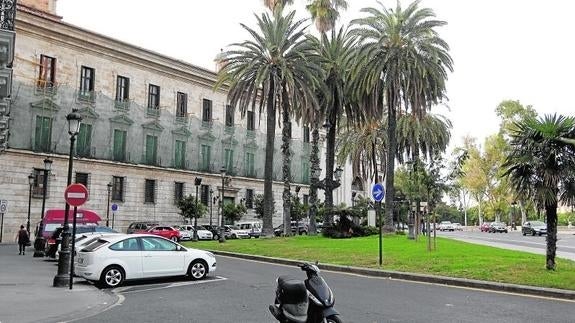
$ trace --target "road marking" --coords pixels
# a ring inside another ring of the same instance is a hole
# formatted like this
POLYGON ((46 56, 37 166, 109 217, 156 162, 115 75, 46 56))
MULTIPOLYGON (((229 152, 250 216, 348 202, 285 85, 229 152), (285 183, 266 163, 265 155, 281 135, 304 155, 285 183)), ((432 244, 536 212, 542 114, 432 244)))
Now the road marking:
POLYGON ((152 287, 140 289, 133 289, 140 286, 130 286, 122 287, 114 289, 114 293, 126 295, 126 294, 130 294, 149 291, 165 289, 169 288, 185 286, 192 285, 196 285, 214 282, 220 281, 227 280, 227 278, 219 276, 217 276, 212 279, 196 281, 192 281, 178 282, 172 283, 165 285, 166 283, 162 283, 147 285, 152 287), (157 286, 159 285, 163 285, 165 286, 157 286))

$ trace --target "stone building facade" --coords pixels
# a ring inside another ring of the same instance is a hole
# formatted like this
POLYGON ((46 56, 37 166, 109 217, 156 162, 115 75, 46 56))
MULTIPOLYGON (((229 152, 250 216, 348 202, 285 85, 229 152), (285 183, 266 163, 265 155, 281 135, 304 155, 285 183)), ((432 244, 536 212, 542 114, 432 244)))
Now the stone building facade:
MULTIPOLYGON (((224 202, 245 203, 249 209, 247 219, 253 218, 252 200, 255 195, 263 193, 263 174, 265 139, 265 115, 252 110, 243 115, 226 105, 226 91, 213 89, 217 74, 211 71, 68 24, 56 14, 55 0, 20 0, 18 4, 15 27, 16 39, 8 147, 0 156, 0 199, 8 201, 8 208, 2 220, 2 228, 5 239, 13 236, 20 224, 26 224, 29 205, 31 228, 40 220, 43 191, 43 159, 48 158, 54 162, 48 178, 46 209, 64 208, 64 190, 66 186, 70 140, 66 116, 73 109, 78 109, 84 118, 76 142, 72 182, 85 183, 91 195, 84 208, 96 210, 104 219, 113 217, 115 228, 123 232, 132 221, 153 220, 164 223, 182 223, 175 201, 179 197, 195 193, 194 178, 202 177, 199 193, 201 200, 212 206, 211 221, 217 223, 218 213, 214 198, 222 193, 221 167, 226 166, 224 202), (112 204, 118 205, 118 212, 108 212, 108 195, 112 204), (35 178, 32 186, 27 183, 30 173, 35 178)), ((300 198, 308 194, 309 172, 309 130, 292 123, 292 172, 294 184, 301 186, 300 198)), ((277 130, 274 172, 275 225, 281 223, 281 150, 281 130, 277 130)), ((210 223, 209 215, 201 223, 210 223)))

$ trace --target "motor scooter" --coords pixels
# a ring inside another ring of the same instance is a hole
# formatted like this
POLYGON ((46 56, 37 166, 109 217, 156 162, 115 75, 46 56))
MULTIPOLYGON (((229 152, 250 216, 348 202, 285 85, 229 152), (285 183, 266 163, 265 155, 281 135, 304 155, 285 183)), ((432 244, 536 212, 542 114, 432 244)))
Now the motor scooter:
POLYGON ((306 272, 307 278, 304 282, 289 276, 280 276, 277 280, 277 284, 275 301, 273 305, 269 305, 269 309, 272 314, 279 322, 286 323, 341 323, 340 314, 334 309, 335 299, 333 293, 323 278, 319 275, 320 271, 316 264, 303 263, 298 265, 302 270, 306 272))

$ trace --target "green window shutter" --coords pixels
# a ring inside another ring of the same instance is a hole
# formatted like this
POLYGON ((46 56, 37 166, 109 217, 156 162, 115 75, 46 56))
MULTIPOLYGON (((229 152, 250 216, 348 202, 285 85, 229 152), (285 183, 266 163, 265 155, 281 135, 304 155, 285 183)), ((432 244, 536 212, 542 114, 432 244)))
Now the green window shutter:
POLYGON ((125 161, 126 159, 126 138, 127 134, 126 131, 118 130, 114 130, 114 143, 113 152, 114 154, 113 159, 117 161, 125 161))
POLYGON ((146 156, 145 161, 147 164, 154 165, 157 163, 157 136, 147 135, 146 138, 146 156))
POLYGON ((174 155, 175 161, 175 165, 173 165, 177 168, 185 168, 185 143, 184 141, 176 140, 175 145, 175 157, 174 155))
POLYGON ((246 170, 247 174, 246 175, 251 177, 255 176, 254 161, 254 154, 252 153, 246 153, 246 170))
POLYGON ((308 161, 304 161, 302 164, 302 182, 308 184, 310 180, 309 179, 309 163, 308 161))
POLYGON ((35 150, 43 152, 50 152, 51 142, 51 133, 52 119, 48 117, 37 116, 36 120, 35 139, 35 150))
POLYGON ((91 141, 92 125, 81 123, 77 141, 76 154, 83 157, 90 157, 91 141))
POLYGON ((234 151, 231 149, 225 149, 224 153, 224 164, 228 173, 233 174, 234 163, 233 162, 233 155, 234 151))
POLYGON ((211 149, 211 146, 207 145, 201 145, 201 170, 208 171, 210 170, 211 149))

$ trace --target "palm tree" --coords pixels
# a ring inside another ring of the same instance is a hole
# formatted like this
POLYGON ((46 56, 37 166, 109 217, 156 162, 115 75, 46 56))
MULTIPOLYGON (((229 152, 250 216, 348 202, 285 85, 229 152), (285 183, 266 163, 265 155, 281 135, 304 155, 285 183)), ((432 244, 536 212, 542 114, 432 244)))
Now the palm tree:
POLYGON ((355 96, 362 101, 364 105, 373 116, 380 117, 387 112, 387 136, 388 150, 386 166, 386 194, 385 198, 386 212, 384 230, 393 232, 394 167, 397 148, 396 129, 398 111, 411 111, 418 114, 436 104, 445 97, 445 81, 447 77, 447 70, 452 71, 452 60, 448 52, 449 48, 446 42, 440 38, 435 28, 445 25, 444 21, 434 20, 435 14, 430 8, 418 8, 419 1, 415 1, 404 10, 398 1, 395 9, 388 9, 381 3, 381 10, 374 8, 365 8, 361 11, 368 13, 367 17, 352 21, 358 27, 352 32, 360 38, 361 59, 355 71, 356 80, 355 89, 355 96), (377 102, 385 102, 385 108, 377 102))
POLYGON ((503 166, 505 170, 504 175, 508 177, 512 186, 521 198, 534 200, 544 206, 547 220, 547 236, 546 269, 555 270, 555 260, 557 236, 557 207, 559 201, 571 206, 575 201, 575 175, 573 171, 575 167, 575 146, 568 142, 575 139, 575 118, 553 115, 546 115, 542 118, 529 118, 516 123, 510 134, 511 151, 507 157, 503 166))
POLYGON ((295 11, 283 16, 281 11, 275 11, 272 17, 266 13, 256 17, 258 30, 252 29, 242 24, 243 28, 251 35, 252 39, 230 45, 232 49, 221 54, 220 59, 221 68, 215 88, 221 88, 224 84, 229 87, 228 94, 228 99, 231 105, 239 108, 243 115, 250 108, 258 107, 260 115, 265 111, 266 115, 266 144, 264 174, 264 205, 263 234, 272 236, 273 232, 272 222, 273 212, 273 196, 272 191, 273 169, 273 157, 275 137, 276 116, 279 108, 283 104, 287 104, 291 107, 300 107, 317 106, 317 101, 314 90, 318 83, 318 76, 322 75, 320 67, 316 62, 317 55, 304 33, 303 20, 293 22, 295 11))
POLYGON ((339 9, 347 10, 347 1, 343 0, 309 0, 310 4, 305 7, 310 13, 313 21, 315 22, 317 30, 322 34, 330 30, 331 30, 335 27, 335 23, 339 18, 339 9))

